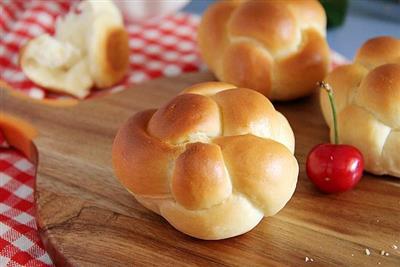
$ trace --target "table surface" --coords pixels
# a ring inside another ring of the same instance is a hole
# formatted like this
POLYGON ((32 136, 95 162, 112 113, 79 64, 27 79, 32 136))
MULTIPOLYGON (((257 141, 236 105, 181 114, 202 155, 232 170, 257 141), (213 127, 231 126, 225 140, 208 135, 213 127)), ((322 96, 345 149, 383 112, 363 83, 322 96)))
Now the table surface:
MULTIPOLYGON (((4 93, 4 111, 34 124, 39 134, 35 141, 39 159, 36 181, 36 214, 41 234, 57 266, 104 266, 122 267, 129 266, 300 266, 355 266, 400 267, 400 259, 398 226, 400 221, 399 184, 394 177, 377 177, 366 173, 355 189, 342 194, 327 195, 319 192, 307 177, 305 170, 306 155, 314 145, 328 141, 328 130, 319 109, 318 94, 289 103, 276 103, 275 107, 287 118, 296 137, 296 156, 300 171, 294 196, 276 216, 265 218, 249 233, 234 238, 218 241, 203 241, 191 238, 177 231, 159 216, 145 209, 114 178, 110 153, 116 131, 135 112, 150 107, 157 107, 189 85, 214 78, 209 72, 194 72, 173 78, 168 77, 137 85, 134 89, 82 102, 77 105, 56 109, 50 106, 22 100, 4 93), (308 263, 306 257, 315 261, 308 263), (364 254, 367 248, 371 255, 364 254), (385 257, 382 250, 388 253, 385 257)), ((145 140, 152 140, 142 146, 149 150, 132 161, 129 172, 135 172, 154 152, 155 138, 148 133, 145 140)), ((260 155, 254 158, 255 147, 250 145, 240 156, 241 160, 248 162, 266 158, 260 155)), ((149 182, 154 181, 154 167, 163 161, 149 161, 147 169, 149 182)), ((230 116, 238 116, 234 109, 222 106, 222 123, 230 116)), ((125 149, 116 152, 129 160, 135 155, 125 149)), ((224 140, 227 145, 231 144, 235 136, 224 140)), ((167 216, 167 205, 160 209, 167 216)), ((230 220, 238 220, 235 216, 230 215, 230 220)), ((165 194, 172 198, 167 188, 165 194)), ((166 217, 179 226, 178 222, 166 217)), ((194 212, 192 219, 197 218, 194 212)))
MULTIPOLYGON (((331 48, 348 58, 353 58, 357 49, 367 40, 375 36, 384 35, 391 35, 400 38, 400 2, 397 3, 392 0, 349 0, 348 12, 345 23, 341 26, 333 29, 329 29, 327 38, 331 48)), ((215 1, 213 0, 193 0, 185 7, 184 11, 190 12, 198 14, 202 14, 209 4, 215 1)))

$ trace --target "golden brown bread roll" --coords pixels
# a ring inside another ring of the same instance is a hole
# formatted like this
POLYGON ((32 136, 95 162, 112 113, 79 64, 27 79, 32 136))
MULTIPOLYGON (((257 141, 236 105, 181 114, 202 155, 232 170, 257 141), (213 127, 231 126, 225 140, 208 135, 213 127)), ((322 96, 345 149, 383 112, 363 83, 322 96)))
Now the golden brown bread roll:
POLYGON ((195 85, 189 88, 157 110, 149 110, 138 113, 127 121, 118 132, 113 145, 113 164, 116 175, 121 183, 130 191, 141 204, 162 216, 177 229, 191 236, 203 239, 222 239, 242 234, 256 226, 263 217, 276 214, 290 199, 295 189, 298 175, 298 165, 294 155, 294 135, 286 118, 276 110, 268 99, 254 90, 239 88, 229 84, 216 82, 210 82, 195 85))
MULTIPOLYGON (((400 39, 385 36, 371 39, 364 44, 358 51, 352 64, 336 68, 325 80, 333 87, 338 114, 338 124, 339 136, 341 143, 351 144, 358 148, 364 156, 366 170, 372 173, 380 175, 387 174, 400 177, 400 56, 400 39)), ((331 140, 333 140, 332 117, 328 98, 325 92, 321 91, 320 99, 323 115, 331 130, 331 140)))
POLYGON ((198 44, 203 59, 219 80, 231 83, 237 86, 255 89, 272 100, 289 100, 301 97, 311 93, 314 89, 316 82, 323 79, 328 71, 329 61, 329 48, 325 39, 326 31, 326 16, 322 7, 317 0, 289 0, 285 1, 265 0, 245 1, 220 1, 210 6, 203 16, 198 32, 198 44))
POLYGON ((124 28, 122 17, 119 11, 110 0, 99 1, 91 0, 81 1, 78 7, 79 13, 72 12, 57 20, 54 37, 47 34, 41 35, 29 41, 20 52, 20 65, 25 74, 34 82, 50 90, 67 93, 82 98, 89 94, 90 87, 105 88, 111 86, 120 81, 127 72, 129 59, 128 35, 124 28))

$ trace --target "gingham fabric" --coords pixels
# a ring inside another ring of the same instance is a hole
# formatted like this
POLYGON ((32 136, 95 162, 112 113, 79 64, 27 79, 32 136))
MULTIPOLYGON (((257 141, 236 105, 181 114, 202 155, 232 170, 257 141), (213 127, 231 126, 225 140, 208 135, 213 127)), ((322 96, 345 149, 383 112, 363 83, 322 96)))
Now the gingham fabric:
POLYGON ((0 148, 0 266, 47 266, 53 264, 45 251, 37 233, 36 221, 34 216, 33 193, 34 180, 33 177, 35 171, 35 167, 22 154, 15 150, 10 148, 0 148))
MULTIPOLYGON (((185 72, 198 70, 201 66, 196 47, 195 32, 200 17, 183 13, 178 13, 161 20, 155 20, 146 22, 140 25, 129 23, 126 27, 130 37, 129 44, 131 51, 129 73, 124 80, 108 90, 120 90, 141 82, 161 76, 175 76, 185 72)), ((55 94, 36 85, 25 76, 18 65, 18 54, 21 47, 32 38, 46 32, 53 33, 57 15, 66 13, 75 1, 48 1, 0 0, 0 69, 1 79, 12 87, 35 98, 59 98, 61 94, 55 94)), ((95 95, 97 91, 93 90, 91 96, 95 95)))
MULTIPOLYGON (((33 191, 35 167, 20 153, 8 146, 0 131, 0 266, 52 266, 52 262, 45 251, 37 233, 37 228, 34 216, 33 191)), ((203 67, 197 53, 195 43, 195 35, 199 17, 191 14, 179 13, 157 22, 147 22, 142 25, 126 25, 131 39, 129 43, 131 49, 130 64, 131 68, 125 80, 110 90, 118 91, 132 84, 138 83, 161 76, 173 76, 185 72, 198 70, 203 67)), ((45 32, 52 32, 55 19, 58 15, 66 13, 75 1, 50 1, 0 0, 0 78, 13 88, 36 98, 58 98, 66 96, 52 93, 36 85, 27 79, 18 66, 18 52, 22 45, 31 38, 45 32)), ((332 51, 333 67, 342 63, 346 60, 336 53, 332 51)), ((93 91, 92 96, 97 93, 93 91)))

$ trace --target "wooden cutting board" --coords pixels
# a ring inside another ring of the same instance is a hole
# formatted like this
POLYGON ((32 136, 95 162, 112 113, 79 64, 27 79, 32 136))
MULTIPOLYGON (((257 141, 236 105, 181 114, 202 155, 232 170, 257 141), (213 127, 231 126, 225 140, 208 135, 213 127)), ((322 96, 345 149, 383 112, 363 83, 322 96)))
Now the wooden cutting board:
MULTIPOLYGON (((188 85, 199 82, 214 79, 209 73, 193 73, 174 78, 158 79, 119 93, 81 102, 76 105, 59 107, 17 97, 1 90, 2 110, 27 122, 36 128, 37 134, 33 141, 34 146, 15 132, 15 122, 20 126, 25 124, 16 120, 10 124, 10 119, 2 114, 3 129, 13 144, 20 147, 38 164, 36 190, 37 217, 41 235, 55 263, 60 265, 89 266, 147 266, 151 265, 172 266, 271 266, 299 266, 311 264, 318 266, 365 266, 369 265, 400 266, 400 180, 390 177, 377 177, 366 174, 356 189, 342 194, 328 195, 319 193, 309 181, 305 173, 305 158, 310 149, 316 144, 327 141, 328 131, 319 111, 316 95, 293 102, 275 105, 290 121, 296 137, 296 156, 300 165, 300 176, 295 194, 285 208, 274 217, 266 218, 252 231, 241 236, 220 241, 204 241, 189 237, 177 231, 161 217, 145 209, 118 183, 114 176, 111 164, 111 148, 113 139, 119 126, 129 117, 139 110, 158 107, 188 85), (380 256, 381 250, 389 252, 390 256, 380 256), (364 253, 367 247, 371 253, 370 257, 364 253), (305 262, 306 257, 312 258, 313 262, 305 262)), ((33 138, 34 130, 25 133, 33 138)))

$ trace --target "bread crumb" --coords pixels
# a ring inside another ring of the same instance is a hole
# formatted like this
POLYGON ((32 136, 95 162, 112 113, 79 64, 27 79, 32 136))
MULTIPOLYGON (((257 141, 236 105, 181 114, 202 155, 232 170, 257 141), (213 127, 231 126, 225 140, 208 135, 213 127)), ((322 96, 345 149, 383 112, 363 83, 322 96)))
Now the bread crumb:
POLYGON ((367 247, 365 250, 365 254, 368 256, 371 254, 369 249, 367 247))
POLYGON ((380 255, 385 256, 389 256, 390 254, 389 253, 384 251, 385 250, 381 250, 380 255))
POLYGON ((398 249, 398 245, 397 247, 394 243, 392 246, 393 249, 398 249))
POLYGON ((307 257, 305 257, 305 262, 314 262, 314 259, 310 257, 305 256, 307 257))

